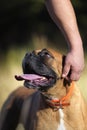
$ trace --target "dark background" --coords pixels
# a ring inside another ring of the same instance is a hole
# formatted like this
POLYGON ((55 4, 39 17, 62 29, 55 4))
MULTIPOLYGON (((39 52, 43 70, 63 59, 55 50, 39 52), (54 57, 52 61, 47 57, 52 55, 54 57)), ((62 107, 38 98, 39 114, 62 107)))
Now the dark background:
MULTIPOLYGON (((33 35, 37 35, 39 37, 43 36, 47 38, 50 43, 50 44, 55 43, 55 46, 59 48, 64 48, 66 45, 65 41, 61 33, 51 19, 48 13, 43 0, 36 0, 38 1, 32 0, 0 0, 0 53, 2 57, 3 53, 6 54, 12 46, 13 47, 21 48, 28 45, 32 47, 31 40, 33 36, 33 35), (58 44, 58 41, 63 41, 63 44, 58 44)), ((87 0, 72 0, 73 3, 72 3, 75 10, 78 24, 79 28, 83 40, 84 46, 85 51, 87 48, 86 41, 87 43, 87 0)))

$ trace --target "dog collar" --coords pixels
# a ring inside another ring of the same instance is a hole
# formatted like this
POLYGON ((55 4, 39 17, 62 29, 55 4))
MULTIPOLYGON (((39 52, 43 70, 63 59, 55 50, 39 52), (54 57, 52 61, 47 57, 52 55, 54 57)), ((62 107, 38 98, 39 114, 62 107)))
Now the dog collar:
POLYGON ((46 102, 51 108, 55 109, 53 110, 55 111, 61 108, 62 110, 64 106, 69 106, 70 104, 68 101, 70 98, 72 94, 74 87, 74 82, 72 82, 68 92, 66 95, 67 96, 65 96, 60 99, 53 97, 53 96, 42 92, 42 96, 43 94, 46 100, 46 102))

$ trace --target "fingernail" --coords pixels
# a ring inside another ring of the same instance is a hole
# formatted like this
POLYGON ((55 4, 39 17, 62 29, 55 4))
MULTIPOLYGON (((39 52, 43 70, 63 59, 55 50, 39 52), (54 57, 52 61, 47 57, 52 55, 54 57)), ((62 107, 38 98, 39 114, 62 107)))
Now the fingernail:
POLYGON ((65 77, 67 76, 64 74, 62 74, 63 79, 65 77))

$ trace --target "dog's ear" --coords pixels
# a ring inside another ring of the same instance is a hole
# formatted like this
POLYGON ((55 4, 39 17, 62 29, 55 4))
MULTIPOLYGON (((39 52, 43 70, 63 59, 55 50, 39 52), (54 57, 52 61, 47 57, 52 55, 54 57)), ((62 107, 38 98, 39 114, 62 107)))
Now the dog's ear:
POLYGON ((66 56, 64 54, 62 57, 62 72, 64 67, 65 61, 66 56))
MULTIPOLYGON (((69 87, 71 82, 72 81, 70 81, 65 78, 64 81, 64 86, 68 85, 69 87)), ((62 70, 63 72, 64 63, 65 65, 65 60, 66 56, 64 55, 63 54, 62 63, 62 70)), ((68 75, 69 76, 71 72, 71 70, 68 75)))
POLYGON ((58 75, 61 79, 62 76, 62 73, 64 65, 64 60, 65 56, 64 55, 60 55, 60 54, 56 57, 55 58, 57 65, 57 69, 58 75))

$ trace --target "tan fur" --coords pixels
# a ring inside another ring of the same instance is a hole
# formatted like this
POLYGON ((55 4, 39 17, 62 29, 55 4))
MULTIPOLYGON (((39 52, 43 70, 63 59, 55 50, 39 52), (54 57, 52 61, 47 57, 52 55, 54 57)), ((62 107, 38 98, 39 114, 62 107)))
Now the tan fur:
MULTIPOLYGON (((43 96, 41 95, 40 91, 35 90, 26 88, 24 87, 20 87, 11 94, 5 103, 2 109, 0 119, 0 130, 15 130, 16 127, 19 122, 23 123, 25 130, 58 130, 58 126, 60 123, 60 118, 59 111, 55 111, 47 105, 45 101, 43 96), (11 126, 11 129, 9 126, 7 129, 6 125, 7 126, 6 122, 8 122, 8 120, 13 120, 12 124, 14 124, 14 127, 11 126), (15 108, 16 110, 13 109, 15 108), (11 113, 9 112, 12 111, 11 113), (15 119, 16 117, 16 121, 15 119), (13 115, 10 115, 11 114, 13 115)), ((72 94, 69 100, 70 104, 70 106, 64 106, 63 112, 64 114, 64 120, 65 130, 87 130, 87 106, 82 96, 81 95, 79 88, 77 87, 75 83, 74 84, 74 89, 72 94)), ((50 94, 51 94, 59 99, 67 94, 67 92, 70 86, 64 86, 64 79, 59 79, 56 83, 54 87, 51 88, 45 93, 50 94)), ((62 72, 62 64, 63 56, 60 54, 51 49, 49 50, 55 58, 53 59, 55 60, 48 61, 48 63, 47 64, 51 66, 52 69, 56 72, 58 76, 61 76, 62 72)), ((37 53, 41 50, 39 50, 35 52, 37 53)))

